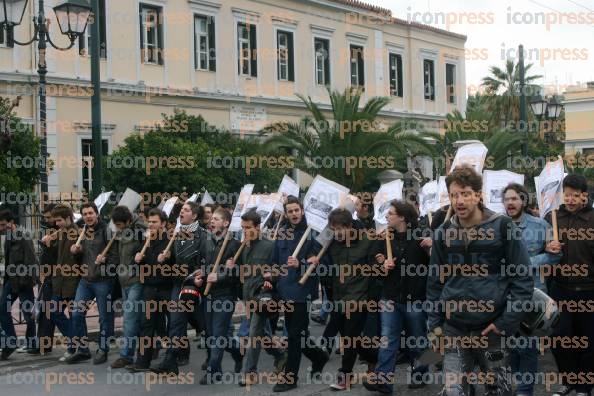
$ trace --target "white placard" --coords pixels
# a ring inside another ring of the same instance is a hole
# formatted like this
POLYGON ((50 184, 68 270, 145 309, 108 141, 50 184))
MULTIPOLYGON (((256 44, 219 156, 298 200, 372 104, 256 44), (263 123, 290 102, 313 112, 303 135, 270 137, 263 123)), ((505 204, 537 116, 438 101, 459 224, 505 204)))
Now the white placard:
POLYGON ((179 198, 180 197, 172 197, 166 201, 162 209, 163 211, 167 216, 168 217, 170 216, 171 212, 179 198))
MULTIPOLYGON (((131 189, 127 188, 124 193, 122 197, 118 203, 118 206, 127 206, 131 213, 134 213, 140 204, 142 197, 138 193, 131 189)), ((116 233, 117 229, 111 220, 109 226, 112 231, 116 233)))
POLYGON ((304 200, 304 204, 305 214, 308 226, 321 233, 327 225, 328 216, 332 210, 336 209, 341 203, 343 198, 349 193, 349 189, 325 178, 321 176, 316 176, 308 190, 304 200))
POLYGON ((522 185, 524 184, 524 175, 518 174, 510 171, 504 170, 497 171, 485 170, 483 174, 483 202, 487 208, 495 212, 505 214, 506 212, 503 200, 503 190, 511 183, 516 183, 522 185))
POLYGON ((378 191, 374 198, 374 218, 377 231, 380 232, 387 228, 387 221, 386 216, 390 208, 390 203, 395 200, 402 200, 403 194, 403 180, 395 180, 393 181, 382 185, 378 191))
POLYGON ((97 207, 99 213, 100 213, 105 204, 109 201, 111 194, 113 194, 113 191, 109 191, 101 194, 94 200, 94 203, 97 207))
POLYGON ((200 205, 201 206, 203 206, 207 204, 214 204, 215 202, 210 195, 207 190, 206 190, 202 197, 202 199, 200 205))
POLYGON ((258 201, 256 212, 260 215, 261 219, 261 224, 260 226, 262 230, 274 211, 275 207, 282 197, 280 193, 274 193, 266 195, 260 195, 258 201))
POLYGON ((477 173, 481 174, 483 170, 484 164, 487 154, 488 150, 484 144, 480 143, 473 143, 462 146, 458 149, 455 156, 450 169, 450 173, 459 165, 467 164, 473 166, 477 173))
POLYGON ((424 216, 431 212, 435 212, 440 208, 439 189, 439 184, 437 180, 435 180, 427 183, 420 189, 419 194, 419 206, 420 216, 424 216))
POLYGON ((548 212, 559 207, 563 203, 562 194, 562 181, 565 175, 563 161, 561 157, 556 161, 547 163, 537 180, 535 179, 537 198, 539 207, 540 217, 544 218, 548 212))
MULTIPOLYGON (((278 191, 282 196, 294 196, 297 198, 299 198, 300 189, 298 184, 290 177, 285 175, 282 180, 280 185, 278 191)), ((275 206, 275 210, 279 213, 284 213, 283 201, 282 200, 275 206)))
POLYGON ((446 177, 444 176, 440 176, 439 178, 438 185, 439 207, 442 208, 446 206, 451 204, 449 197, 449 194, 446 183, 446 177))
POLYGON ((234 232, 241 230, 241 217, 247 210, 247 204, 249 203, 250 197, 254 188, 254 184, 248 184, 243 187, 241 191, 235 208, 232 216, 232 220, 228 230, 234 232))

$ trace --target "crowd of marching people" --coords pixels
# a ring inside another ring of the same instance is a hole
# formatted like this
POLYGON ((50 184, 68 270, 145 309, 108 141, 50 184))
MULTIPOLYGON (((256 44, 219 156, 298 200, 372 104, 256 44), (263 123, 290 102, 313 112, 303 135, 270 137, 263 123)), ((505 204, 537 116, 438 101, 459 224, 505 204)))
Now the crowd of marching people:
POLYGON ((482 177, 470 166, 459 166, 445 178, 451 205, 421 218, 416 199, 391 201, 386 217, 388 229, 376 232, 372 202, 358 201, 355 214, 341 206, 328 213, 328 224, 334 239, 325 247, 308 226, 302 200, 295 196, 283 197, 283 215, 265 223, 256 210, 246 211, 241 217, 241 233, 230 232, 233 210, 216 204, 201 206, 189 200, 175 208, 168 217, 160 208, 147 208, 134 214, 125 206, 115 206, 105 220, 93 202, 80 207, 82 219, 76 223, 71 206, 62 203, 44 206, 45 236, 35 241, 8 209, 0 210, 4 280, 0 302, 0 360, 8 360, 19 347, 29 354, 50 355, 67 365, 90 361, 95 365, 108 364, 114 369, 175 375, 192 359, 188 328, 194 328, 208 351, 199 383, 203 385, 226 383, 222 362, 228 352, 239 386, 255 386, 270 379, 258 366, 261 348, 274 359, 274 393, 295 389, 306 375, 321 384, 325 367, 336 350, 340 355, 340 368, 328 385, 340 392, 360 384, 373 393, 392 394, 397 363, 409 364, 407 386, 418 389, 432 382, 430 374, 443 369, 443 395, 471 395, 479 385, 489 395, 532 395, 537 384, 543 339, 553 353, 557 367, 554 395, 590 396, 594 382, 594 212, 585 177, 571 174, 563 178, 563 206, 543 219, 535 215, 532 196, 523 185, 511 183, 501 192, 506 214, 492 212, 482 202, 482 177), (91 352, 86 317, 94 301, 99 317, 98 349, 91 352), (25 340, 17 337, 10 311, 18 299, 26 324, 25 340), (310 320, 326 326, 321 337, 310 335, 310 320), (114 322, 119 313, 123 317, 121 337, 115 337, 114 322), (305 374, 301 368, 302 353, 312 364, 305 374), (120 354, 109 362, 109 349, 117 344, 120 354), (362 374, 355 368, 358 359, 368 366, 362 374), (322 299, 321 310, 314 310, 314 302, 322 299))

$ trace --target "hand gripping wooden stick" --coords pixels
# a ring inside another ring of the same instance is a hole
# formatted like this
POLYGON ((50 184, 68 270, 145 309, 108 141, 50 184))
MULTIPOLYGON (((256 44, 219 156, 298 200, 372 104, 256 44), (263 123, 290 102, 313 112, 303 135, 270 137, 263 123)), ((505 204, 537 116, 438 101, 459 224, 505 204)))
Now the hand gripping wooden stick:
POLYGON ((146 252, 146 251, 150 245, 151 240, 152 236, 152 231, 149 231, 149 234, 148 234, 145 242, 141 251, 140 252, 141 257, 144 257, 146 252))
POLYGON ((170 251, 171 248, 174 242, 177 237, 178 233, 178 231, 175 231, 173 235, 165 249, 162 253, 163 254, 165 254, 170 251))
POLYGON ((86 223, 85 225, 75 244, 75 246, 79 247, 81 243, 85 234, 87 228, 86 223))
POLYGON ((112 245, 116 238, 117 234, 118 233, 114 233, 113 237, 110 240, 104 249, 101 253, 101 256, 106 256, 110 249, 112 245))
MULTIPOLYGON (((301 285, 305 285, 308 279, 314 271, 317 266, 318 265, 310 264, 306 272, 299 281, 298 283, 301 285)), ((329 244, 328 245, 328 246, 323 247, 320 251, 316 256, 318 262, 325 253, 329 244)))
MULTIPOLYGON (((231 233, 227 230, 223 243, 217 256, 216 260, 212 269, 211 274, 215 274, 219 272, 218 271, 222 257, 229 241, 231 233)), ((212 286, 212 283, 208 282, 205 289, 204 293, 204 297, 208 295, 212 286)))

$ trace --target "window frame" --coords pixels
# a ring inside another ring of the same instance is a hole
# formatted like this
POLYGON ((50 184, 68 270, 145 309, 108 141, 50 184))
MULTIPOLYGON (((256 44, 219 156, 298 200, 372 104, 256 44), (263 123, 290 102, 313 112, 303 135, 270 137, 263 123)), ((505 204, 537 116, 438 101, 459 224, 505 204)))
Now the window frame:
POLYGON ((403 98, 404 83, 403 68, 403 58, 402 54, 394 52, 389 52, 388 57, 388 75, 390 96, 403 98), (392 76, 393 68, 395 68, 395 74, 396 75, 392 76), (394 59, 394 66, 392 63, 394 59))
POLYGON ((194 45, 195 67, 196 70, 206 71, 210 71, 210 48, 209 44, 210 40, 209 33, 209 19, 213 17, 211 17, 204 15, 194 14, 194 45), (204 31, 198 31, 198 22, 204 22, 204 31), (205 50, 203 51, 201 47, 202 41, 203 39, 205 43, 205 50), (204 63, 204 67, 202 64, 202 56, 205 56, 204 63))
POLYGON ((350 85, 365 90, 365 49, 364 45, 350 43, 349 45, 350 81, 350 85), (357 50, 356 57, 353 58, 354 50, 357 50), (354 83, 354 78, 358 81, 354 83))
POLYGON ((424 100, 431 101, 435 102, 436 98, 435 79, 435 60, 431 59, 423 58, 422 68, 423 72, 423 86, 424 100), (429 72, 429 76, 427 76, 427 72, 426 65, 431 64, 429 72), (431 88, 431 92, 428 91, 428 86, 432 87, 431 88))
POLYGON ((317 86, 326 86, 331 84, 331 73, 330 50, 330 39, 325 37, 320 37, 314 36, 314 66, 315 74, 314 78, 317 86), (322 58, 321 65, 322 63, 322 70, 321 68, 323 83, 320 83, 318 74, 320 71, 318 67, 318 62, 320 53, 317 48, 318 41, 322 46, 321 50, 325 50, 323 43, 327 43, 327 47, 326 54, 321 54, 322 58), (328 77, 328 81, 326 81, 328 77))
POLYGON ((140 39, 141 47, 141 63, 149 65, 164 65, 164 60, 163 53, 164 49, 163 28, 163 7, 145 3, 139 3, 139 14, 141 21, 141 35, 140 39), (153 12, 156 13, 156 17, 154 29, 154 32, 149 33, 149 29, 146 28, 147 25, 149 12, 153 12), (149 36, 156 42, 153 44, 149 44, 149 36))
POLYGON ((446 88, 446 100, 448 104, 456 104, 457 99, 456 80, 457 65, 449 62, 445 64, 446 72, 445 80, 446 88), (453 69, 451 74, 452 80, 451 84, 448 84, 448 70, 453 69))
MULTIPOLYGON (((107 17, 106 19, 107 11, 106 0, 99 0, 100 16, 99 14, 100 32, 100 52, 99 50, 100 59, 107 59, 107 17)), ((88 23, 82 35, 78 39, 78 47, 79 55, 85 57, 90 57, 91 39, 91 25, 88 23)))

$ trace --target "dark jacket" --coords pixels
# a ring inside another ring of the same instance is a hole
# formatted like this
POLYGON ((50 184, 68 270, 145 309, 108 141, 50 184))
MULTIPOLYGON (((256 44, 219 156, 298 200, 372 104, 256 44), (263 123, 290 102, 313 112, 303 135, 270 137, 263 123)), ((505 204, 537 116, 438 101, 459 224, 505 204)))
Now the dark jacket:
POLYGON ((206 273, 206 265, 212 262, 213 242, 208 238, 207 233, 203 228, 199 227, 191 233, 180 232, 173 245, 172 252, 172 259, 180 268, 184 268, 188 269, 180 272, 187 272, 188 273, 173 278, 173 283, 182 284, 186 277, 198 269, 202 269, 202 274, 206 273))
POLYGON ((135 260, 135 255, 142 250, 145 238, 144 233, 146 232, 147 226, 134 214, 133 222, 120 233, 120 237, 116 241, 118 246, 111 246, 118 252, 118 267, 117 272, 121 287, 127 287, 140 282, 139 272, 139 268, 135 260))
POLYGON ((138 267, 148 267, 140 272, 144 275, 139 279, 142 284, 153 287, 157 287, 164 290, 168 290, 172 288, 173 284, 173 279, 170 272, 164 272, 163 268, 170 268, 174 262, 172 258, 167 259, 162 263, 158 263, 158 257, 166 248, 169 242, 169 239, 166 232, 163 232, 159 238, 152 240, 145 253, 145 254, 138 267))
POLYGON ((529 271, 530 261, 527 250, 521 239, 521 233, 509 217, 484 209, 482 221, 471 230, 477 234, 472 238, 462 232, 456 215, 439 227, 434 236, 427 287, 427 300, 431 302, 434 308, 429 310, 429 329, 432 330, 447 321, 450 325, 467 330, 482 330, 491 323, 508 334, 514 334, 524 314, 509 303, 529 301, 532 296, 534 283, 529 271), (455 305, 454 309, 450 309, 450 318, 446 319, 444 305, 455 305))
POLYGON ((299 268, 294 268, 286 266, 289 255, 290 257, 299 243, 307 227, 305 216, 302 222, 295 227, 289 223, 283 227, 283 232, 279 235, 292 235, 292 238, 280 238, 275 241, 272 257, 272 264, 283 269, 282 273, 275 279, 277 290, 282 300, 303 303, 308 301, 313 297, 315 300, 318 296, 318 279, 315 270, 303 286, 298 283, 302 276, 307 270, 308 266, 307 259, 315 255, 321 250, 321 246, 315 239, 315 232, 310 233, 309 237, 302 247, 297 258, 300 264, 299 268))
POLYGON ((114 278, 117 273, 118 255, 118 251, 115 240, 107 254, 105 263, 95 263, 97 257, 105 248, 113 236, 113 231, 110 230, 107 224, 100 220, 91 230, 88 226, 85 232, 85 237, 81 240, 82 253, 77 254, 77 260, 88 267, 88 273, 84 278, 89 282, 99 282, 114 278))
POLYGON ((61 230, 58 235, 58 247, 57 262, 54 275, 51 277, 52 281, 52 293, 57 296, 69 298, 75 298, 77 287, 82 273, 83 273, 80 263, 70 251, 71 246, 75 244, 78 234, 78 228, 74 225, 61 230))
POLYGON ((13 290, 32 288, 35 285, 38 272, 38 262, 35 253, 31 233, 20 227, 16 227, 15 231, 11 231, 7 233, 5 241, 4 251, 5 261, 5 273, 4 280, 11 282, 13 290))
MULTIPOLYGON (((557 212, 557 225, 560 242, 564 244, 562 251, 562 257, 559 264, 572 266, 571 274, 566 271, 555 271, 552 281, 554 285, 573 291, 594 290, 594 210, 590 201, 586 206, 576 213, 572 215, 562 204, 557 212), (579 272, 579 275, 574 275, 579 272)), ((551 214, 549 213, 546 218, 551 224, 551 214)))
POLYGON ((258 293, 264 282, 263 273, 262 268, 271 268, 271 259, 274 246, 274 242, 266 239, 260 239, 250 242, 249 246, 246 245, 240 256, 238 264, 242 266, 249 266, 249 270, 244 272, 245 276, 239 281, 243 281, 243 300, 247 302, 253 299, 258 293))
MULTIPOLYGON (((394 269, 388 271, 382 282, 381 295, 383 299, 391 300, 397 303, 407 303, 407 301, 424 301, 426 297, 426 289, 427 271, 430 257, 426 249, 420 246, 420 241, 405 233, 395 233, 391 243, 395 267, 394 269)), ((379 251, 387 258, 386 241, 382 240, 376 242, 379 251)))
MULTIPOLYGON (((232 269, 227 268, 226 261, 234 257, 241 244, 238 240, 231 238, 228 242, 219 265, 217 282, 212 285, 209 294, 212 298, 230 298, 234 301, 241 296, 241 288, 239 266, 237 265, 232 269)), ((212 263, 207 266, 207 271, 203 276, 204 282, 206 286, 206 278, 211 271, 217 258, 224 241, 224 237, 218 238, 209 232, 208 236, 212 241, 212 263)))
POLYGON ((365 233, 358 233, 362 236, 350 241, 350 246, 347 246, 346 242, 333 240, 328 249, 328 254, 331 262, 329 272, 331 279, 333 301, 342 303, 343 304, 349 301, 367 301, 371 299, 370 287, 375 284, 374 279, 382 275, 382 268, 377 264, 374 256, 375 250, 372 241, 370 241, 365 233))

